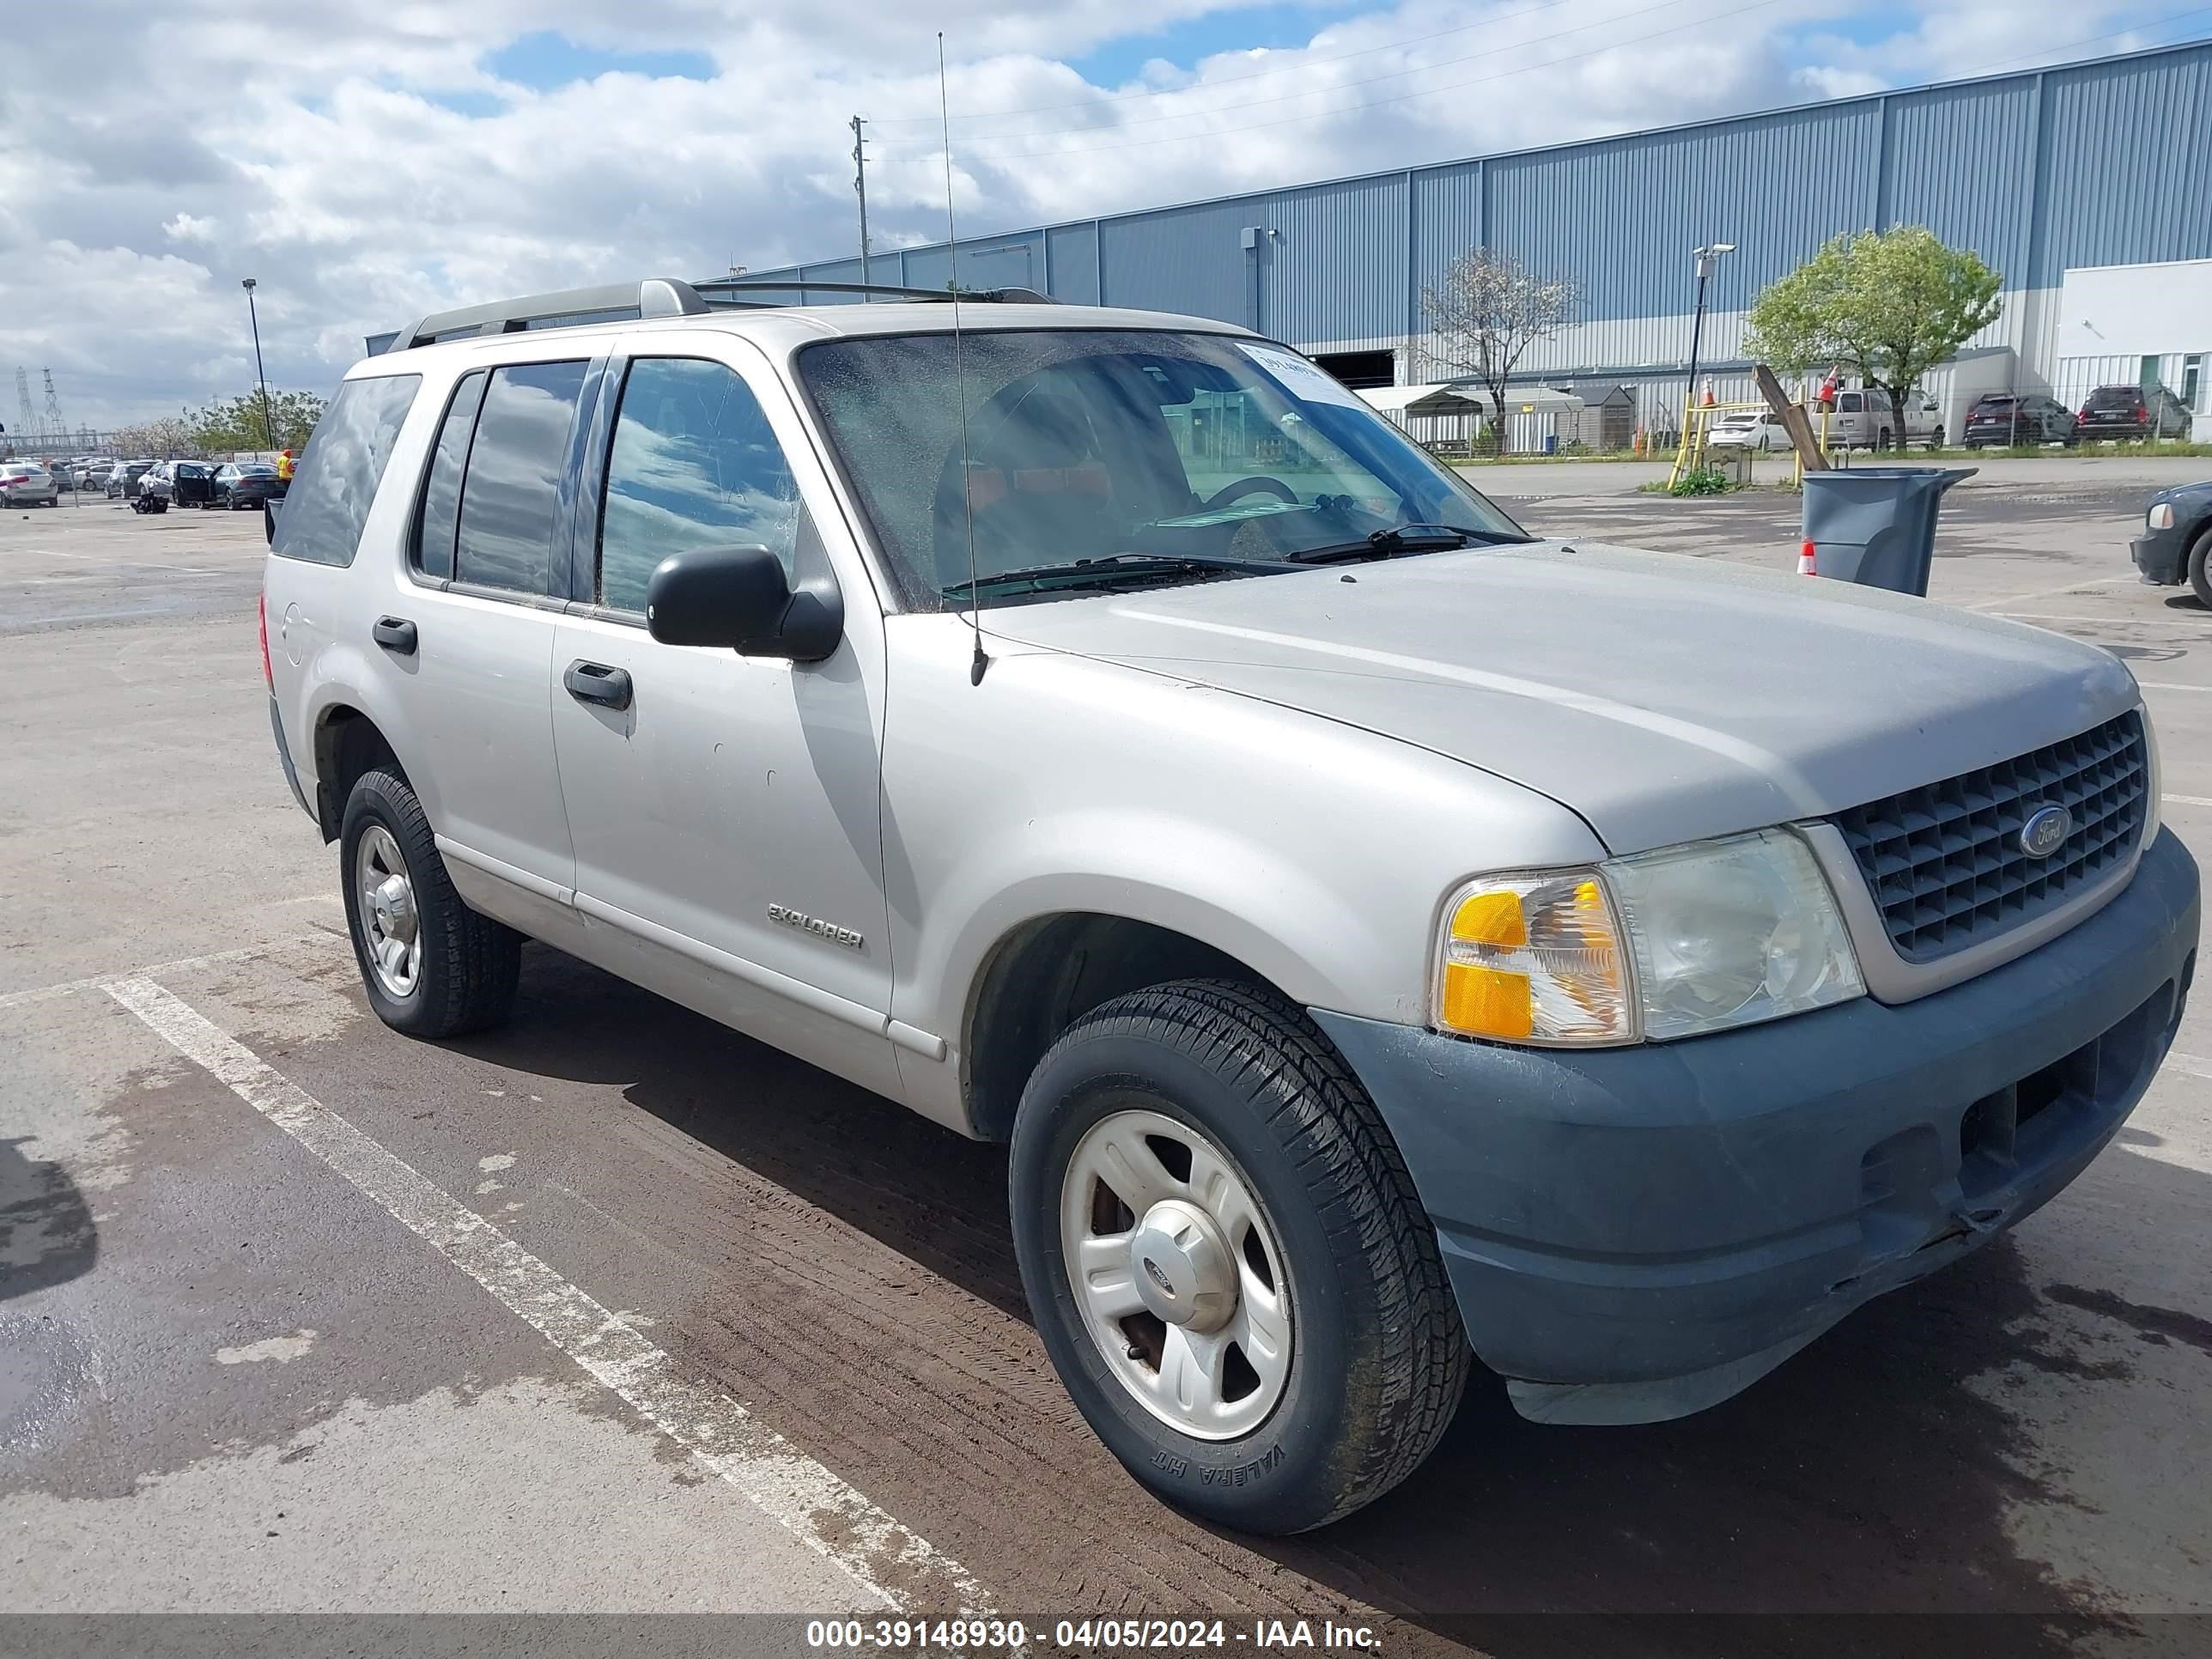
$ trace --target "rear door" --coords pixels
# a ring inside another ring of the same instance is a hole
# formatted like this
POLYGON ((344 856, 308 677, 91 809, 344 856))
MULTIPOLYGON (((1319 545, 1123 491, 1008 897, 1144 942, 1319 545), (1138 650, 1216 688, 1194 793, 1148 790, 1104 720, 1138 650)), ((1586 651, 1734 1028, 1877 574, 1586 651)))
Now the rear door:
POLYGON ((607 957, 612 964, 754 1035, 887 1093, 898 1088, 886 1027, 890 987, 878 798, 884 678, 882 634, 848 539, 835 560, 817 524, 844 535, 823 476, 781 383, 750 345, 732 336, 672 336, 638 337, 636 356, 609 366, 605 418, 589 463, 598 520, 579 524, 576 603, 559 624, 552 667, 555 741, 576 866, 577 906, 587 921, 627 934, 635 957, 607 957), (829 659, 807 665, 656 642, 643 625, 647 582, 660 559, 687 547, 766 544, 794 582, 831 575, 848 595, 846 639, 829 659), (573 665, 593 693, 614 673, 629 677, 620 706, 569 692, 565 681, 573 665))
POLYGON ((446 410, 417 496, 410 554, 410 581, 396 597, 400 610, 381 621, 380 647, 398 677, 425 776, 410 775, 447 856, 545 898, 565 903, 574 884, 574 862, 556 767, 550 717, 555 633, 567 583, 566 540, 574 507, 570 468, 580 416, 596 384, 593 362, 575 358, 476 368, 458 381, 446 410))

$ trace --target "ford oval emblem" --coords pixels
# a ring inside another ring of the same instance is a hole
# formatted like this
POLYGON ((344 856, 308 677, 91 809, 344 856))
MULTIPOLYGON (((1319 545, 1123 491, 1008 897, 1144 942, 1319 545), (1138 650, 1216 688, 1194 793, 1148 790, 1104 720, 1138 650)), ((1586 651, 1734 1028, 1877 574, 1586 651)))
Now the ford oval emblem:
POLYGON ((2049 805, 2038 810, 2028 817, 2019 834, 2018 843, 2023 853, 2034 859, 2049 857, 2063 845, 2071 833, 2075 824, 2069 810, 2063 805, 2049 805))

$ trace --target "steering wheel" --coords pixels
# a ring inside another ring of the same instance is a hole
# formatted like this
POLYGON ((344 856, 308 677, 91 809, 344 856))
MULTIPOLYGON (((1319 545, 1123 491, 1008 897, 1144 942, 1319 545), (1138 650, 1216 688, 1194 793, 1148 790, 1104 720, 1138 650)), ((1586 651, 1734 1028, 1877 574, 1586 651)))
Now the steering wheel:
POLYGON ((1274 478, 1262 476, 1253 476, 1238 479, 1218 490, 1203 503, 1201 510, 1211 511, 1224 506, 1247 495, 1262 491, 1273 494, 1287 503, 1297 505, 1300 499, 1293 489, 1274 478))

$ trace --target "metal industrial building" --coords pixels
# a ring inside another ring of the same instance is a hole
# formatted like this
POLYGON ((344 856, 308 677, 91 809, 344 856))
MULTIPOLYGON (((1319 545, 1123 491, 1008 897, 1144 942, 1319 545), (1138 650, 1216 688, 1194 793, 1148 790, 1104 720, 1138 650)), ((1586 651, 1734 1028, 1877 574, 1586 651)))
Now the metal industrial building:
MULTIPOLYGON (((1838 232, 1916 222, 1976 252, 2003 277, 2004 313, 1932 386, 1954 435, 1966 403, 1979 392, 2010 386, 2077 401, 2091 385, 2160 380, 2212 426, 2212 42, 2198 42, 2046 69, 1870 94, 1643 132, 960 240, 961 287, 1028 286, 1063 300, 1206 315, 1244 325, 1314 354, 1353 385, 1417 384, 1449 377, 1427 341, 1420 296, 1456 256, 1479 245, 1513 253, 1537 275, 1577 278, 1585 295, 1581 325, 1529 353, 1520 378, 1603 398, 1626 386, 1641 423, 1664 429, 1681 406, 1692 331, 1692 246, 1733 241, 1711 290, 1701 354, 1724 398, 1753 396, 1740 340, 1750 299, 1838 232)), ((942 244, 878 251, 868 273, 875 282, 942 288, 952 270, 942 244)), ((805 284, 861 280, 858 257, 747 274, 749 282, 788 280, 810 302, 843 299, 805 284)))

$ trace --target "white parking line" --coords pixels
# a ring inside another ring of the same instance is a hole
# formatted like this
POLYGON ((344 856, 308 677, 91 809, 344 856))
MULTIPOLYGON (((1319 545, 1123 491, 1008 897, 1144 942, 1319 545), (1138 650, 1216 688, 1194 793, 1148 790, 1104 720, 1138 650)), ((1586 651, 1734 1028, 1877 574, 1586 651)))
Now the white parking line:
POLYGON ((2174 804, 2194 806, 2212 806, 2212 798, 2169 793, 2161 793, 2160 799, 2163 804, 2174 804))
POLYGON ((990 1595, 967 1571, 718 1390, 682 1378, 672 1357, 518 1243, 286 1079, 163 987, 143 975, 106 986, 108 994, 423 1239, 619 1397, 806 1544, 842 1567, 867 1595, 891 1608, 921 1613, 956 1606, 966 1616, 990 1615, 990 1595))
POLYGON ((2212 1079, 2212 1060, 2169 1049, 2162 1065, 2201 1079, 2212 1079))
POLYGON ((2062 586, 2006 596, 1975 603, 1963 607, 1969 610, 1992 610, 2041 598, 2069 593, 2089 587, 2139 581, 2139 576, 2130 575, 2081 580, 2062 586))
POLYGON ((104 988, 125 978, 191 970, 210 965, 246 959, 292 945, 313 942, 321 935, 283 939, 223 951, 175 960, 151 966, 65 981, 31 989, 0 994, 0 1011, 64 998, 77 993, 104 988))
POLYGON ((2142 689, 2151 690, 2200 692, 2212 692, 2212 686, 2197 685, 2172 683, 2144 682, 2137 681, 2138 686, 2142 689))
POLYGON ((2063 622, 2098 624, 2114 627, 2148 624, 2193 627, 2202 630, 2212 626, 2212 620, 2202 616, 2158 617, 2129 614, 2105 616, 2029 613, 2006 611, 1991 612, 2012 619, 2040 622, 2063 622))

